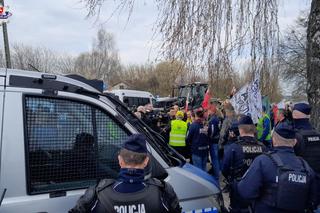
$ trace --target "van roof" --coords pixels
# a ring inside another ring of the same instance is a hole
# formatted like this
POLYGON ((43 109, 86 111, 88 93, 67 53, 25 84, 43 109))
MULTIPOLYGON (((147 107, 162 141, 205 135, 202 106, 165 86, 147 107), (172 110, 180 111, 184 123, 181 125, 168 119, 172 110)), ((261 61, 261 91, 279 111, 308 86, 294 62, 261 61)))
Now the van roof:
POLYGON ((35 88, 44 89, 48 89, 50 84, 50 89, 59 90, 64 84, 63 90, 71 92, 67 89, 65 89, 68 85, 80 89, 95 93, 101 93, 95 86, 89 85, 92 81, 81 77, 77 81, 74 77, 69 77, 58 74, 47 73, 31 71, 26 70, 12 69, 0 68, 0 76, 6 76, 8 79, 5 84, 9 87, 35 88), (37 84, 37 80, 42 83, 37 84), (46 81, 48 83, 46 86, 46 81))
POLYGON ((121 94, 124 95, 134 96, 143 97, 153 97, 153 95, 149 92, 145 91, 133 90, 124 90, 120 89, 118 90, 111 90, 111 93, 113 93, 117 95, 121 94))
POLYGON ((175 97, 160 97, 155 100, 158 102, 172 101, 176 101, 178 99, 175 97))

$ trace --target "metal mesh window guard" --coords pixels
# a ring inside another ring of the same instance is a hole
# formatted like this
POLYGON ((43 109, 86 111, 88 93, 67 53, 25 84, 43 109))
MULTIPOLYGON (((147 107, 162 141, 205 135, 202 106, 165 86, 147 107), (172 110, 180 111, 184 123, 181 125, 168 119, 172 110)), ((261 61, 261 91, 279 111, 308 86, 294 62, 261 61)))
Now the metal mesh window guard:
POLYGON ((35 194, 53 191, 68 190, 87 187, 95 183, 98 179, 105 178, 114 178, 118 173, 119 168, 116 157, 119 149, 122 143, 129 135, 112 119, 105 113, 93 106, 84 103, 62 99, 56 99, 37 96, 25 96, 26 133, 28 176, 28 193, 35 194))

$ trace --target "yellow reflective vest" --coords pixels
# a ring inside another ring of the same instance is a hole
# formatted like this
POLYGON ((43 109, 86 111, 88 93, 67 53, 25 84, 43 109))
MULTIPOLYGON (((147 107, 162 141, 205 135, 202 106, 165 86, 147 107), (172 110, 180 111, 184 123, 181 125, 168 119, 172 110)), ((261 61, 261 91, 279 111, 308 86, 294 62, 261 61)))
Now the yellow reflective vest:
POLYGON ((171 123, 171 127, 169 143, 170 146, 179 147, 185 147, 186 145, 186 141, 187 127, 187 123, 181 120, 172 120, 171 123))
POLYGON ((271 139, 271 122, 269 116, 267 114, 265 115, 258 120, 257 127, 257 135, 259 142, 263 134, 264 129, 263 127, 264 121, 265 119, 269 119, 270 123, 269 126, 270 124, 269 128, 269 132, 265 139, 265 141, 270 141, 271 139))

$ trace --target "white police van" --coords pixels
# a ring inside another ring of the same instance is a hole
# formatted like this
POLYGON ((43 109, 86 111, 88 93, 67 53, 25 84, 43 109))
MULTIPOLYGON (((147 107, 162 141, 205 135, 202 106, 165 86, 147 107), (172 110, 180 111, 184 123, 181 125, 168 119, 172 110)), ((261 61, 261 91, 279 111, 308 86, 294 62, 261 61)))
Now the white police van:
POLYGON ((148 104, 150 104, 153 106, 156 100, 153 95, 149 92, 145 91, 133 90, 126 90, 120 89, 118 90, 112 90, 108 93, 112 93, 113 94, 122 102, 129 108, 136 108, 140 106, 144 106, 148 104))
POLYGON ((73 207, 88 186, 96 184, 101 178, 116 178, 119 169, 116 157, 123 141, 131 134, 141 132, 146 135, 149 150, 153 158, 145 174, 162 179, 170 183, 174 187, 184 212, 218 212, 223 204, 220 191, 212 177, 186 163, 183 158, 167 146, 158 135, 140 122, 126 107, 110 94, 104 94, 99 91, 92 82, 79 78, 81 81, 74 78, 28 71, 0 69, 0 154, 1 158, 0 167, 0 213, 17 212, 42 212, 57 213, 66 212, 73 207))

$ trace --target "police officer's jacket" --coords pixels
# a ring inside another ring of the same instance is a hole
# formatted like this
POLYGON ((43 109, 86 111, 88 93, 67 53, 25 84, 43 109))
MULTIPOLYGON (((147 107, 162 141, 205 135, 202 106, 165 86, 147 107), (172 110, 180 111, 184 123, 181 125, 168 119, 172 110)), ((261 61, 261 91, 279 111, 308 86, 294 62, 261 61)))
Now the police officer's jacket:
POLYGON ((224 156, 222 164, 222 174, 227 178, 233 176, 235 176, 230 178, 240 178, 246 171, 249 167, 255 157, 266 151, 266 147, 261 143, 257 141, 255 137, 243 136, 245 137, 240 137, 238 141, 230 144, 231 145, 226 146, 224 152, 224 156))
POLYGON ((296 129, 296 135, 297 143, 295 147, 294 146, 295 153, 299 156, 303 157, 308 163, 317 175, 318 189, 318 201, 320 201, 320 133, 315 130, 314 129, 309 121, 309 119, 295 119, 293 120, 295 131, 296 129))
POLYGON ((297 143, 295 147, 295 151, 297 155, 302 156, 309 164, 314 170, 316 173, 320 174, 320 133, 313 129, 308 119, 295 119, 294 122, 294 126, 297 133, 296 132, 297 143))
POLYGON ((305 205, 307 206, 311 203, 316 203, 316 199, 315 174, 311 168, 294 154, 293 148, 287 147, 275 147, 274 152, 281 160, 286 167, 292 168, 298 171, 307 171, 308 174, 307 178, 302 176, 292 175, 287 179, 286 186, 278 187, 282 191, 278 194, 279 191, 274 191, 275 187, 279 181, 278 170, 279 169, 271 158, 264 154, 257 157, 236 187, 238 195, 242 198, 253 202, 254 212, 265 213, 276 213, 299 212, 304 212, 302 211, 290 211, 278 208, 275 206, 281 204, 290 205, 305 205), (304 197, 303 192, 299 193, 292 193, 292 188, 290 184, 298 184, 302 185, 307 184, 308 190, 305 198, 309 203, 301 203, 304 197), (283 193, 286 195, 281 203, 276 204, 279 197, 283 193))
POLYGON ((176 195, 172 187, 168 184, 156 179, 152 179, 144 180, 144 169, 121 169, 119 177, 117 180, 107 179, 103 180, 95 187, 89 188, 83 196, 79 200, 76 206, 68 212, 75 213, 82 212, 105 213, 131 212, 142 213, 152 212, 156 213, 169 212, 175 213, 176 212, 182 212, 176 195))

